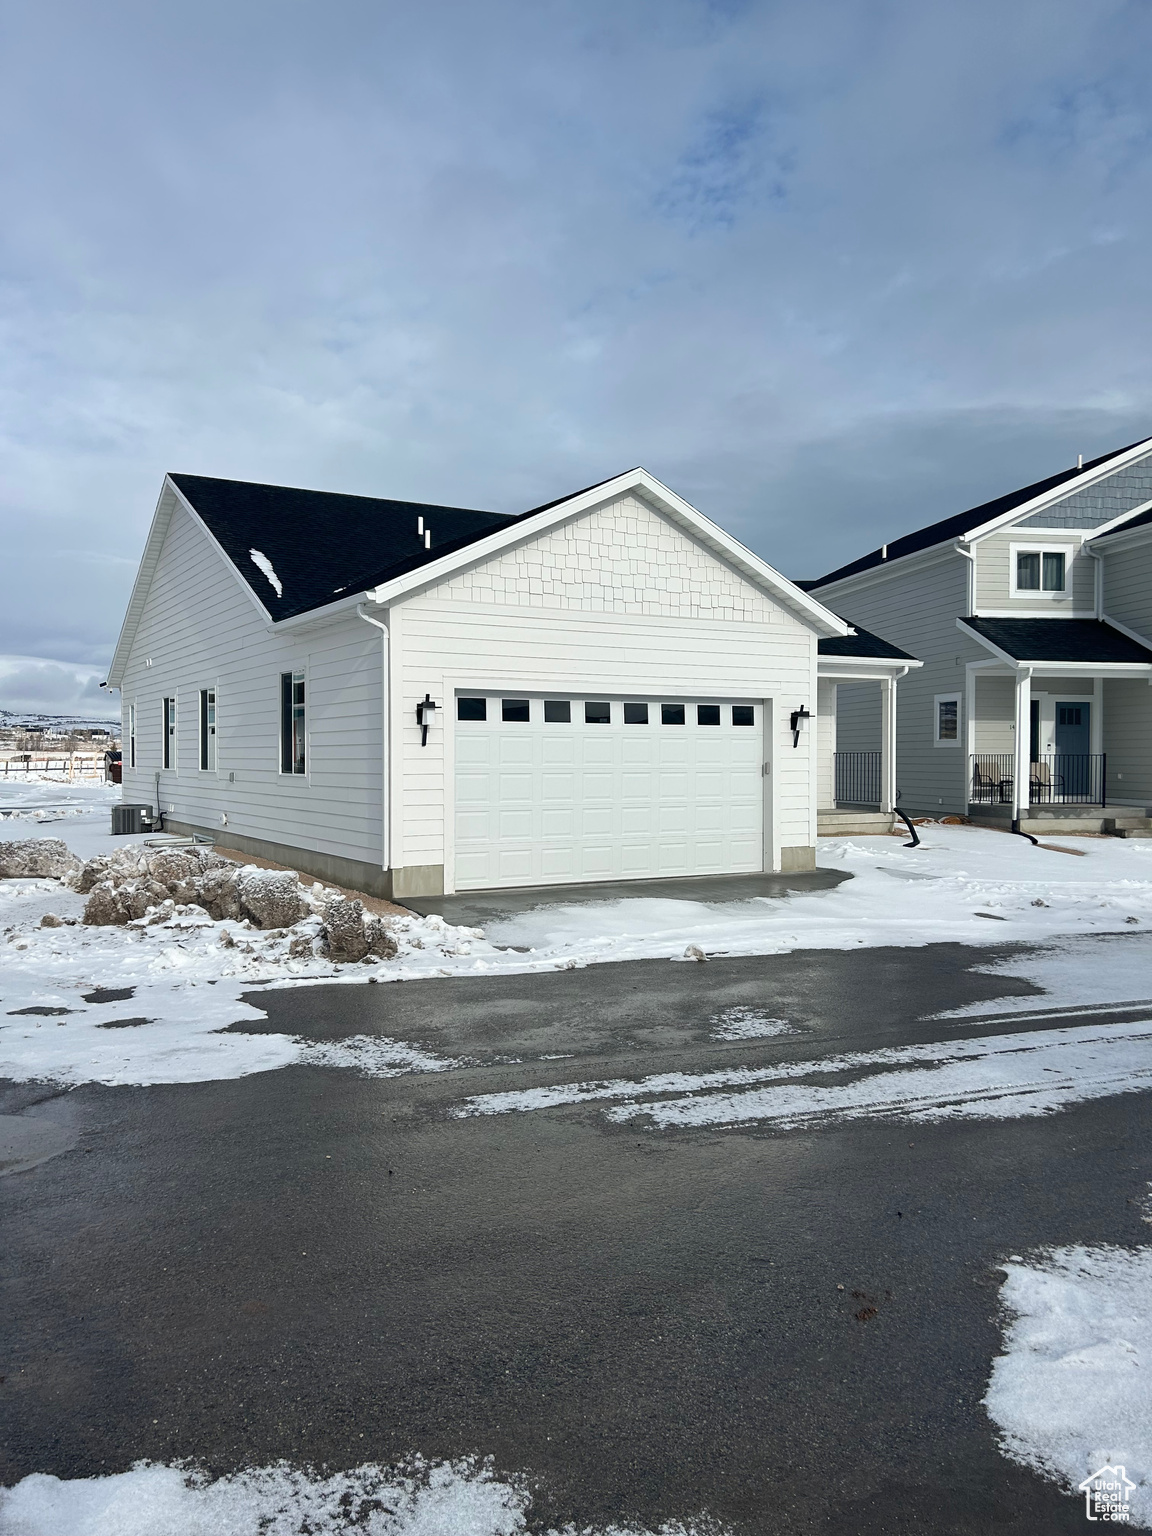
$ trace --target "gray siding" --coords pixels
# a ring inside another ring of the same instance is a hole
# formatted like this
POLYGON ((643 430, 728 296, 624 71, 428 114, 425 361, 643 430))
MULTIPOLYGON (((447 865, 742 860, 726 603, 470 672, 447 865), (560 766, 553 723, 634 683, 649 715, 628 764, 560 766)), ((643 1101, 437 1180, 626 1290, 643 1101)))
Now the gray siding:
MULTIPOLYGON (((882 636, 925 663, 899 681, 897 691, 897 784, 902 810, 935 814, 967 811, 967 771, 963 712, 967 661, 988 660, 988 652, 955 629, 955 618, 963 614, 966 604, 967 560, 953 553, 931 564, 877 578, 874 572, 819 590, 812 594, 848 619, 882 636), (961 738, 954 747, 934 744, 934 697, 939 694, 958 694, 961 702, 961 738)), ((838 740, 841 750, 868 749, 862 685, 854 685, 861 692, 860 704, 846 698, 844 709, 851 714, 844 739, 845 711, 839 713, 838 740)), ((877 698, 875 748, 879 748, 879 702, 877 698)), ((841 698, 851 692, 842 686, 841 698)))
POLYGON ((1144 679, 1117 679, 1104 682, 1103 746, 1107 756, 1107 793, 1110 801, 1133 802, 1152 808, 1152 689, 1144 679))
POLYGON ((997 532, 975 545, 977 582, 976 591, 977 612, 989 609, 1017 612, 1022 616, 1051 616, 1072 610, 1090 612, 1094 610, 1094 561, 1090 556, 1080 553, 1080 540, 1056 534, 1049 540, 1038 534, 1025 532, 1017 525, 997 532), (1067 550, 1066 592, 1063 596, 1026 598, 1011 596, 1012 545, 1042 543, 1067 550))
POLYGON ((1152 638, 1152 529, 1148 529, 1147 541, 1124 548, 1108 551, 1108 538, 1100 542, 1103 552, 1104 615, 1114 618, 1145 637, 1152 638))
POLYGON ((1013 677, 983 676, 977 674, 975 704, 974 747, 975 752, 1011 754, 1014 750, 1015 683, 1013 677))
POLYGON ((1037 512, 1016 526, 1023 528, 1095 528, 1152 499, 1152 453, 1090 487, 1078 491, 1047 509, 1037 512))
POLYGON ((173 516, 125 671, 121 696, 126 728, 128 704, 136 702, 138 769, 124 769, 124 800, 154 803, 155 774, 160 769, 160 802, 175 822, 211 828, 225 844, 230 834, 378 865, 381 855, 381 727, 382 667, 380 634, 354 617, 345 617, 296 635, 275 635, 197 523, 181 508, 173 516), (308 775, 297 777, 279 773, 279 674, 296 668, 307 671, 308 775), (199 690, 212 687, 217 695, 217 772, 199 770, 199 690), (161 771, 161 707, 165 695, 178 699, 176 768, 161 771))
POLYGON ((836 697, 836 750, 846 752, 880 751, 882 745, 881 684, 875 681, 855 683, 839 683, 836 697))

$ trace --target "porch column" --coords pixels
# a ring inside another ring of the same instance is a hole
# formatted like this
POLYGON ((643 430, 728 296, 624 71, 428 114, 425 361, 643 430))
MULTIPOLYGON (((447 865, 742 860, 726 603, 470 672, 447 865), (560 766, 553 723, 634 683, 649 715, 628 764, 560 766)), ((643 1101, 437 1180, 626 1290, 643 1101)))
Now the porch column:
POLYGON ((881 743, 880 810, 884 815, 894 813, 896 802, 896 678, 889 676, 881 680, 881 743))
POLYGON ((1016 820, 1027 817, 1030 807, 1030 789, 1031 767, 1030 744, 1031 718, 1031 671, 1025 668, 1017 669, 1015 681, 1015 716, 1013 816, 1016 820))

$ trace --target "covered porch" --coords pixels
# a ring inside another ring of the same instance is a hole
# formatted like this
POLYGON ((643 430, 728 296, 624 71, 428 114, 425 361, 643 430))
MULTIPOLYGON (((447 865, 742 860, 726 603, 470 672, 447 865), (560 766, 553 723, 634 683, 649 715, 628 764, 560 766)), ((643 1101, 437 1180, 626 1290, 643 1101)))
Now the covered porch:
MULTIPOLYGON (((1135 680, 1152 684, 1152 653, 1138 641, 1101 620, 1006 620, 970 618, 958 620, 958 627, 981 643, 988 659, 969 663, 966 670, 965 741, 969 815, 976 821, 1017 824, 1027 820, 1033 830, 1135 832, 1146 822, 1148 807, 1129 800, 1109 769, 1108 744, 1123 734, 1132 701, 1109 684, 1135 680)), ((1152 708, 1152 695, 1140 689, 1137 707, 1152 708)))
POLYGON ((887 832, 892 829, 897 799, 896 727, 897 682, 921 662, 890 643, 857 627, 850 636, 819 641, 817 722, 818 834, 887 832), (845 687, 853 717, 849 740, 860 740, 860 715, 865 716, 868 736, 879 739, 878 747, 865 750, 838 750, 838 723, 841 687, 845 687))

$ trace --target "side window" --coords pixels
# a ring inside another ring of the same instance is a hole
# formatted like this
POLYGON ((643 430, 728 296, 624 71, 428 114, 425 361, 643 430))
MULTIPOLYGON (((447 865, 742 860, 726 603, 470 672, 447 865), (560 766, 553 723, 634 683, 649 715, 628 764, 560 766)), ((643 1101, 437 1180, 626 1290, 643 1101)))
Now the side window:
POLYGON ((162 702, 162 765, 164 769, 172 769, 176 763, 176 746, 177 702, 175 696, 165 696, 162 702))
POLYGON ((1063 552, 1044 552, 1042 558, 1042 591, 1063 592, 1065 588, 1065 569, 1066 557, 1063 552))
POLYGON ((934 739, 936 745, 956 745, 959 740, 959 694, 936 696, 934 703, 934 739))
POLYGON ((1066 591, 1067 550, 1030 548, 1016 550, 1014 556, 1014 585, 1013 590, 1015 595, 1042 594, 1060 594, 1066 591))
POLYGON ((1039 552, 1022 552, 1017 554, 1016 573, 1016 586, 1019 591, 1040 591, 1040 568, 1041 558, 1039 552))
POLYGON ((134 769, 137 765, 137 744, 136 711, 137 707, 135 703, 130 703, 128 709, 128 748, 129 766, 134 769))
POLYGON ((216 694, 214 689, 200 690, 200 768, 204 771, 215 771, 217 765, 216 752, 216 694))
POLYGON ((281 751, 281 773, 303 775, 306 771, 306 683, 303 671, 281 673, 280 699, 281 751))

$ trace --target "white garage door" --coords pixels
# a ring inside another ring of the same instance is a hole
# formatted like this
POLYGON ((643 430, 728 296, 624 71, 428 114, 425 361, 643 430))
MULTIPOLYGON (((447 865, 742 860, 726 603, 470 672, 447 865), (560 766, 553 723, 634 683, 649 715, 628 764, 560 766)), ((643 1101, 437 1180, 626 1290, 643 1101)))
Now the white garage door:
POLYGON ((753 701, 598 699, 488 695, 456 698, 455 886, 460 890, 523 885, 757 871, 763 868, 763 706, 753 701))

